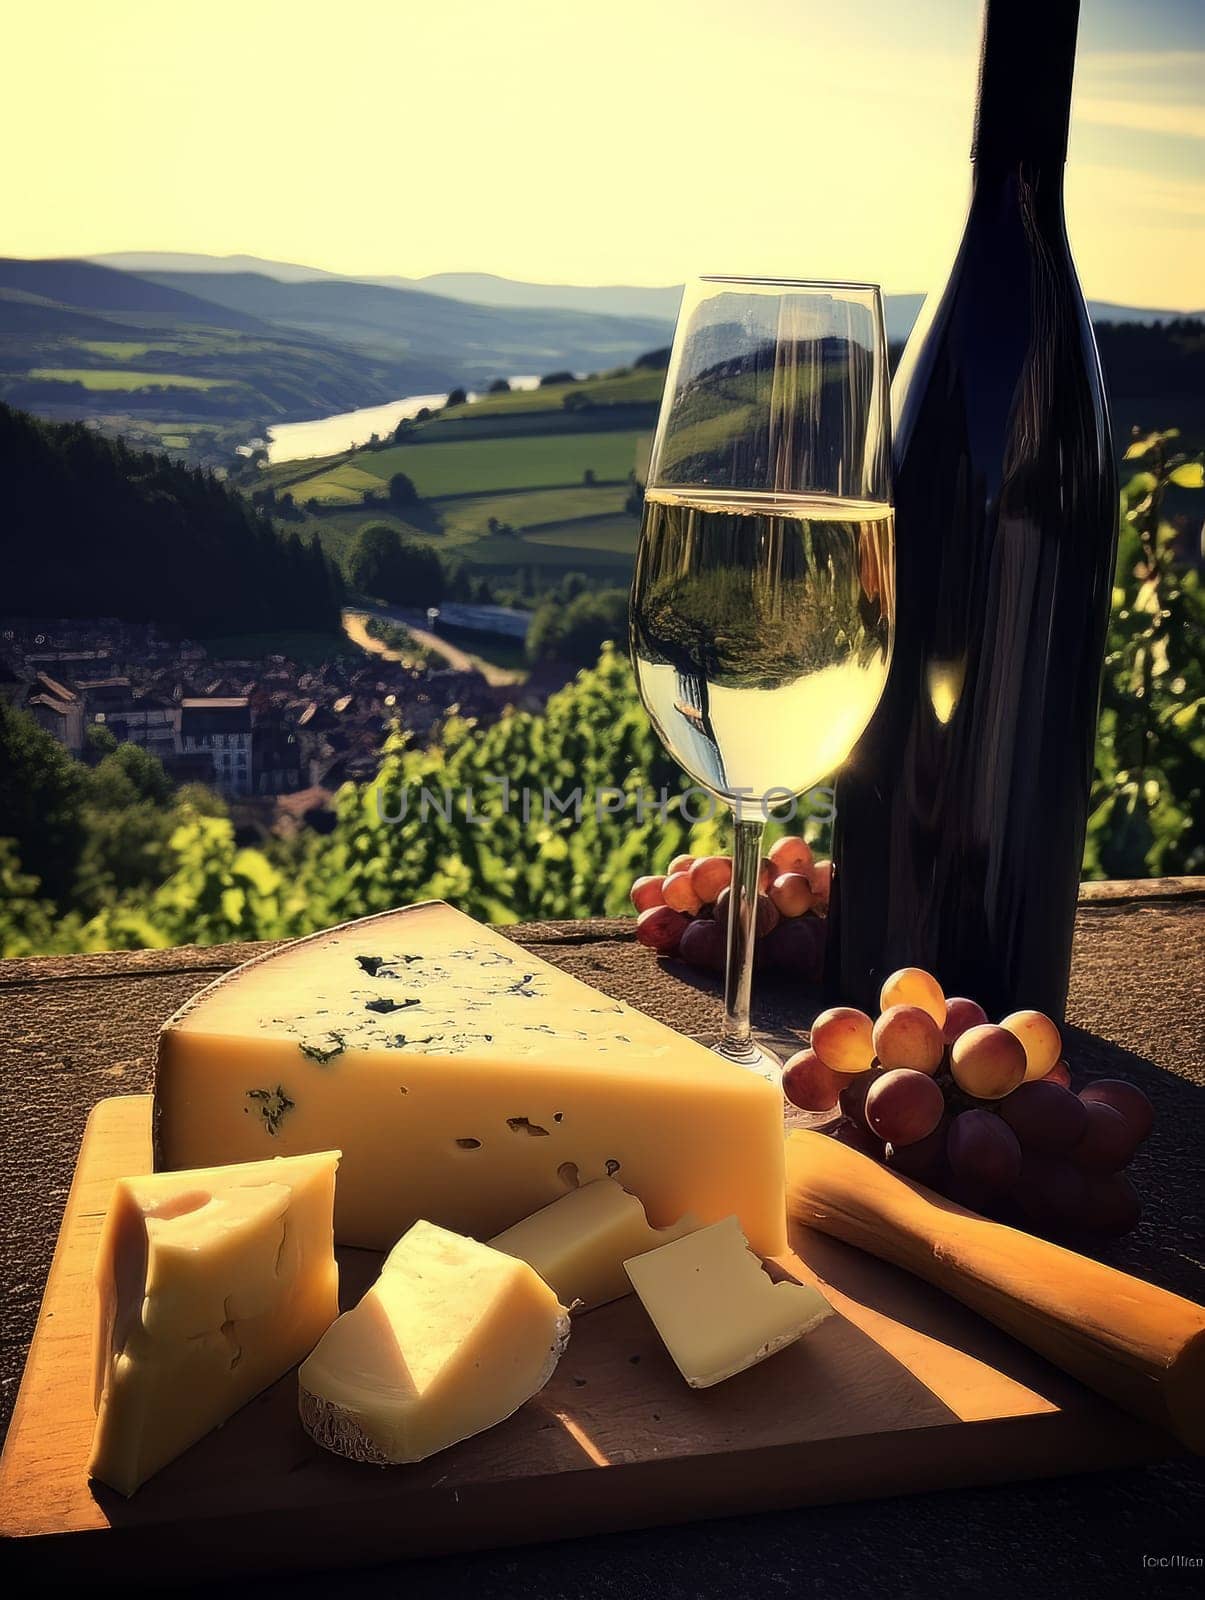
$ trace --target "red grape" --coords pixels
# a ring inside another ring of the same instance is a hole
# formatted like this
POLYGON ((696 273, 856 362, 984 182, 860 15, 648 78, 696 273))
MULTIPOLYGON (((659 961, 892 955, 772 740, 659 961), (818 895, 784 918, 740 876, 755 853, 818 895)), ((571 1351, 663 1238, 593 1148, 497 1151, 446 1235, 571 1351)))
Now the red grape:
POLYGON ((1037 1081, 1057 1084, 1070 1089, 1072 1083, 1070 1070, 1065 1060, 1060 1060, 1043 1079, 1037 1081))
POLYGON ((921 968, 907 967, 894 972, 884 983, 880 995, 880 1010, 884 1011, 898 1004, 915 1005, 928 1013, 939 1027, 944 1025, 947 1007, 944 994, 935 978, 921 968))
POLYGON ((774 932, 781 920, 780 912, 767 894, 759 893, 757 901, 755 932, 756 938, 762 939, 774 932))
POLYGON ((828 1069, 812 1049, 804 1049, 791 1056, 783 1068, 782 1085, 785 1096, 793 1104, 804 1111, 821 1112, 831 1110, 837 1105, 839 1092, 843 1078, 828 1069))
MULTIPOLYGON (((777 909, 767 895, 758 894, 755 912, 755 938, 760 940, 771 934, 778 926, 781 919, 777 909)), ((726 931, 730 909, 734 902, 732 888, 728 887, 720 891, 712 908, 713 917, 726 931)))
POLYGON ((875 1067, 863 1073, 855 1075, 845 1075, 846 1081, 840 1092, 839 1101, 844 1116, 865 1131, 870 1131, 865 1114, 865 1101, 870 1089, 874 1082, 883 1075, 883 1069, 875 1067))
POLYGON ((853 1074, 865 1071, 871 1066, 874 1056, 871 1019, 862 1011, 847 1007, 835 1007, 822 1012, 811 1025, 811 1043, 826 1065, 836 1071, 853 1074))
POLYGON ((817 861, 806 871, 818 905, 826 910, 830 899, 832 872, 832 861, 817 861))
POLYGON ((1082 1226, 1087 1213, 1088 1189, 1084 1174, 1065 1161, 1051 1158, 1026 1156, 1023 1160, 1021 1176, 1014 1190, 1014 1195, 1026 1220, 1039 1231, 1065 1233, 1082 1226))
POLYGON ((1024 1047, 1027 1062, 1026 1078, 1031 1081, 1041 1079, 1054 1067, 1061 1055, 1062 1043, 1058 1028, 1045 1014, 1034 1010, 1020 1010, 1004 1018, 1000 1025, 1016 1035, 1024 1047))
POLYGON ((873 1027, 872 1040, 877 1057, 884 1068, 910 1068, 931 1075, 935 1074, 942 1060, 944 1052, 941 1030, 928 1012, 915 1005, 899 1004, 889 1008, 880 1015, 873 1027))
POLYGON ((1083 1102, 1068 1089, 1054 1082, 1040 1080, 1022 1083, 1000 1103, 1000 1116, 1013 1131, 1025 1151, 1037 1155, 1058 1155, 1070 1151, 1082 1137, 1087 1123, 1087 1113, 1083 1102))
POLYGON ((663 904, 662 886, 665 880, 661 875, 639 877, 635 880, 630 891, 630 899, 637 912, 663 904))
POLYGON ((666 876, 681 872, 689 872, 694 864, 695 858, 689 854, 681 854, 672 859, 666 870, 666 876))
POLYGON ((998 1099, 1010 1093, 1023 1081, 1026 1069, 1026 1058, 1024 1048, 1014 1034, 998 1026, 987 1024, 971 1028, 958 1037, 951 1048, 951 1071, 958 1086, 966 1093, 981 1099, 998 1099))
POLYGON ((883 1142, 864 1128, 848 1120, 843 1120, 831 1134, 837 1141, 877 1161, 882 1161, 885 1155, 883 1142))
POLYGON ((692 916, 697 914, 702 908, 702 902, 692 885, 690 873, 686 872, 677 872, 666 877, 662 886, 663 903, 675 910, 692 916))
POLYGON ((1089 1082, 1078 1097, 1087 1104, 1098 1103, 1109 1105, 1123 1117, 1136 1146, 1148 1137, 1153 1126, 1154 1108, 1147 1096, 1136 1086, 1123 1080, 1102 1079, 1089 1082))
POLYGON ((694 918, 682 933, 678 951, 680 958, 700 970, 719 972, 724 970, 726 955, 726 931, 710 918, 694 918))
POLYGON ((639 914, 636 924, 636 934, 639 942, 663 954, 674 954, 677 950, 689 920, 685 915, 667 906, 651 907, 639 914))
POLYGON ((885 1141, 898 1145, 912 1144, 933 1132, 940 1122, 944 1109, 944 1099, 940 1089, 930 1076, 910 1069, 887 1070, 868 1090, 865 1105, 865 1117, 872 1131, 885 1141))
POLYGON ((1097 1175, 1117 1172, 1129 1162, 1135 1150, 1135 1141, 1124 1116, 1111 1106, 1102 1102, 1084 1103, 1085 1125, 1080 1138, 1069 1153, 1069 1160, 1082 1171, 1097 1175))
POLYGON ((710 856, 696 860, 690 870, 690 882, 703 905, 714 904, 720 892, 730 885, 732 877, 732 864, 730 858, 723 856, 710 856))
POLYGON ((820 920, 815 918, 783 919, 774 930, 758 943, 758 952, 762 957, 764 966, 776 971, 795 976, 805 983, 814 984, 820 981, 823 965, 825 924, 820 920))
POLYGON ((973 1109, 956 1116, 951 1124, 947 1140, 947 1153, 951 1172, 957 1177, 979 1186, 989 1194, 1011 1189, 1020 1177, 1022 1165, 1021 1147, 1013 1130, 992 1112, 984 1109, 973 1109))
POLYGON ((997 1214, 1003 1202, 1003 1197, 999 1191, 993 1191, 978 1180, 950 1173, 940 1185, 940 1192, 957 1204, 968 1210, 981 1215, 997 1214))
POLYGON ((794 918, 802 916, 811 909, 816 901, 808 878, 803 873, 783 873, 774 879, 769 891, 770 897, 782 916, 794 918))
POLYGON ((886 1165, 906 1176, 931 1184, 940 1176, 946 1166, 946 1142, 949 1119, 944 1115, 937 1127, 922 1139, 903 1145, 889 1143, 886 1148, 886 1165))
POLYGON ((811 848, 801 837, 786 835, 776 840, 769 850, 768 856, 778 874, 788 874, 804 873, 813 865, 814 857, 811 848))
POLYGON ((1088 1178, 1086 1188, 1086 1205, 1084 1225, 1093 1232, 1111 1236, 1118 1236, 1131 1232, 1141 1218, 1141 1202, 1133 1184, 1123 1172, 1088 1178))
POLYGON ((946 1044, 952 1044, 955 1039, 972 1027, 982 1025, 988 1022, 987 1014, 977 1002, 963 997, 954 997, 947 1001, 946 1017, 943 1029, 943 1039, 946 1044))

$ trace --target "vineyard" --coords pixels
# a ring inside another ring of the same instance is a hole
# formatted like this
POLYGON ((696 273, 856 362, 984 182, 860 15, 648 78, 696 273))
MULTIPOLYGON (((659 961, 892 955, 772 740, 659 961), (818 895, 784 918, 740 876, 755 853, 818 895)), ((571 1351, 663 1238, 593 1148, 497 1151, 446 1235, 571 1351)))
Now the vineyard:
MULTIPOLYGON (((26 868, 14 840, 0 840, 0 954, 13 955, 288 937, 424 897, 442 897, 483 920, 500 923, 629 913, 628 885, 684 849, 705 855, 725 849, 727 830, 721 819, 689 820, 679 803, 686 792, 694 816, 698 797, 662 749, 639 703, 630 666, 615 646, 604 646, 599 662, 550 699, 542 714, 510 711, 488 729, 453 716, 425 749, 391 735, 376 780, 339 791, 333 832, 276 842, 264 850, 238 848, 231 821, 201 795, 176 795, 163 871, 157 880, 96 905, 69 888, 56 901, 26 868)), ((1085 876, 1122 878, 1205 872, 1205 614, 1193 525, 1166 512, 1170 494, 1192 506, 1203 483, 1201 462, 1180 452, 1174 432, 1137 439, 1130 450, 1088 839, 1085 876)), ((820 807, 801 824, 806 838, 827 854, 827 825, 820 807)), ((146 828, 163 815, 141 802, 146 828)), ((47 802, 39 801, 37 828, 47 828, 47 802)))

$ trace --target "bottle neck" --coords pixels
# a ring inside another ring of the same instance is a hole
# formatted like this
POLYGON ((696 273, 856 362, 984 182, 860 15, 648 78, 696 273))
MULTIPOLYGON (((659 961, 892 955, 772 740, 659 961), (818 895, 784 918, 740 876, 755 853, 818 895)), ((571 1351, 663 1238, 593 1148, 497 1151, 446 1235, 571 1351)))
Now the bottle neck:
POLYGON ((1062 168, 1066 155, 1079 7, 1079 0, 986 0, 986 7, 972 157, 976 186, 1024 170, 1027 184, 1047 190, 1061 189, 1062 168))

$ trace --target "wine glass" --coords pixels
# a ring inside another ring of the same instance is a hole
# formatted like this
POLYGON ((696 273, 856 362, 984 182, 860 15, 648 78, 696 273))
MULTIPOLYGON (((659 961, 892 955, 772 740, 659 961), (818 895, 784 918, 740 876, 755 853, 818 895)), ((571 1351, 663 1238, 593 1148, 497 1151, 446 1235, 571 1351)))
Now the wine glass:
POLYGON ((732 807, 734 825, 721 1054, 777 1082, 781 1063, 750 1034, 750 997, 763 832, 770 810, 811 788, 846 759, 875 709, 885 682, 894 632, 894 545, 890 466, 889 386, 882 301, 877 285, 704 277, 687 286, 681 306, 650 463, 630 607, 630 641, 641 697, 661 741, 690 777, 732 807))

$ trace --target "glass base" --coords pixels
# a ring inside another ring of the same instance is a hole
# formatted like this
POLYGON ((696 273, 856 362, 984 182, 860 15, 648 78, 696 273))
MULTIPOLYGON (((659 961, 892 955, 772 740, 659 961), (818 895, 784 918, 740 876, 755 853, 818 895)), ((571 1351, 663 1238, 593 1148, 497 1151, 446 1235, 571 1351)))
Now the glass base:
POLYGON ((777 1088, 781 1088, 782 1061, 778 1056, 751 1040, 743 1044, 722 1040, 712 1047, 715 1052, 734 1064, 747 1069, 766 1079, 777 1088))

